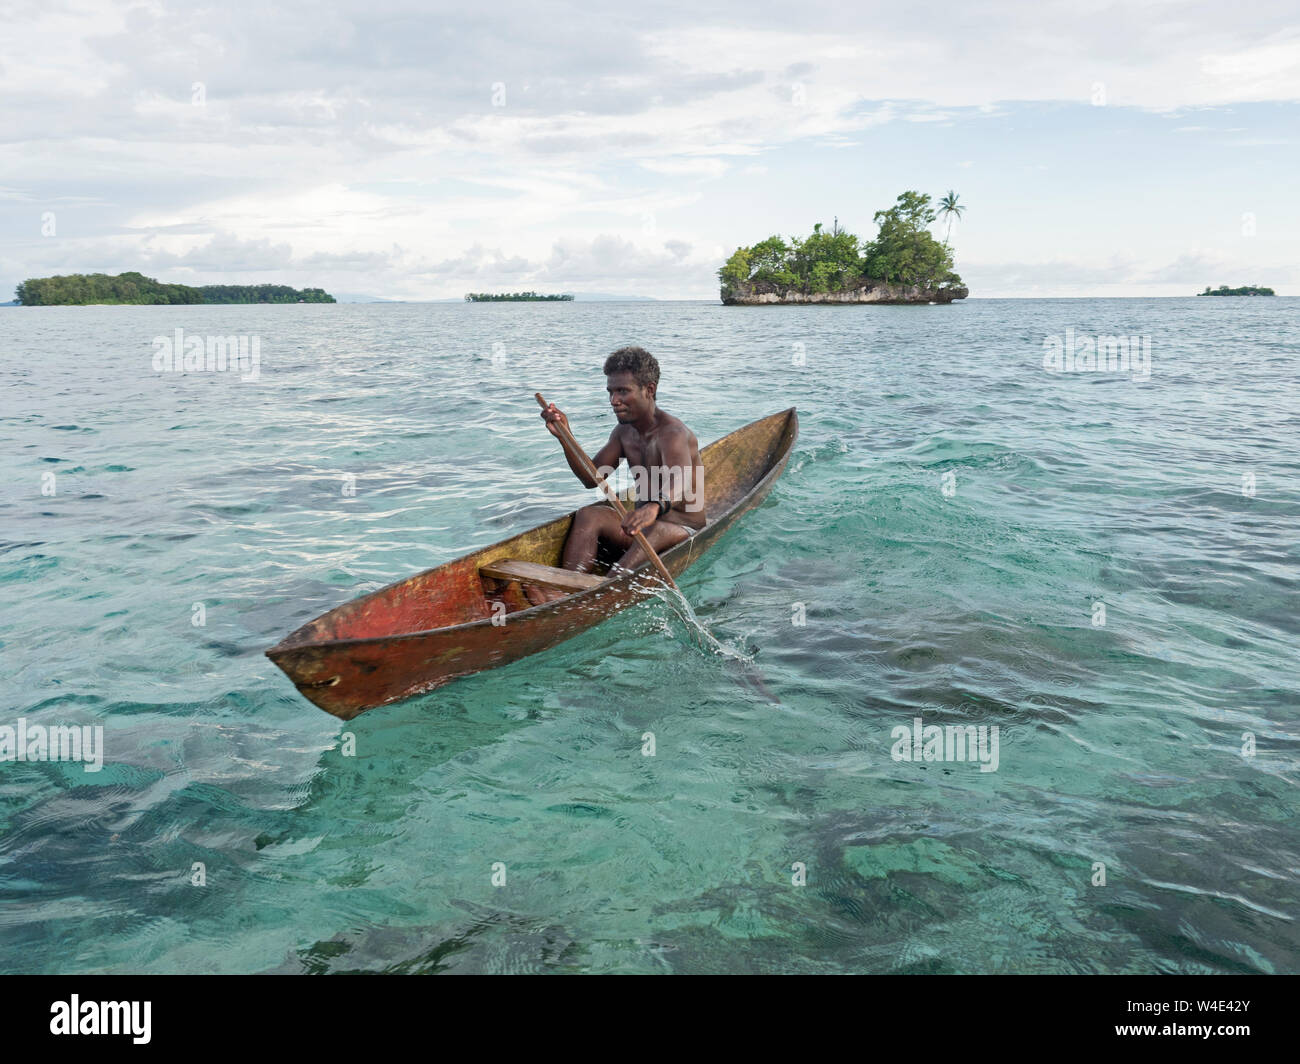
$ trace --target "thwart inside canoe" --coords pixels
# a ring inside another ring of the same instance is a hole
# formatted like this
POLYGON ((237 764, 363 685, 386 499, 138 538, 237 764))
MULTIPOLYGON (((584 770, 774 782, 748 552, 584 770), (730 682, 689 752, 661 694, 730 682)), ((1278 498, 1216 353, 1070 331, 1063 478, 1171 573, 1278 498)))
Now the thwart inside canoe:
MULTIPOLYGON (((267 653, 274 657, 287 650, 314 644, 416 633, 490 619, 496 614, 517 612, 531 607, 518 582, 493 578, 480 571, 491 563, 508 560, 528 562, 559 568, 572 513, 344 604, 303 625, 267 653)), ((707 525, 695 538, 705 536, 712 525, 744 500, 775 465, 796 430, 795 411, 793 407, 754 422, 701 449, 705 488, 707 525)), ((603 575, 614 558, 605 552, 595 572, 603 575)))

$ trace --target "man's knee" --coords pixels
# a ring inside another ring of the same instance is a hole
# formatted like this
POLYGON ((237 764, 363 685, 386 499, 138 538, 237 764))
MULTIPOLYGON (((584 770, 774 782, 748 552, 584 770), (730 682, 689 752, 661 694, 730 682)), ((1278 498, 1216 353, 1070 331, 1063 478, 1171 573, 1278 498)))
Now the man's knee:
MULTIPOLYGON (((645 535, 647 540, 656 553, 660 553, 688 538, 689 531, 682 526, 668 522, 653 524, 645 535)), ((630 548, 617 562, 618 566, 627 569, 637 568, 647 560, 645 553, 639 544, 629 538, 630 548)))
POLYGON ((598 512, 602 509, 608 510, 608 507, 603 507, 599 504, 592 504, 581 508, 576 512, 575 522, 585 527, 598 526, 602 524, 601 514, 598 512))
POLYGON ((625 548, 633 542, 632 538, 622 531, 620 517, 612 507, 597 503, 579 509, 575 515, 574 529, 584 535, 591 534, 612 542, 617 546, 625 548))

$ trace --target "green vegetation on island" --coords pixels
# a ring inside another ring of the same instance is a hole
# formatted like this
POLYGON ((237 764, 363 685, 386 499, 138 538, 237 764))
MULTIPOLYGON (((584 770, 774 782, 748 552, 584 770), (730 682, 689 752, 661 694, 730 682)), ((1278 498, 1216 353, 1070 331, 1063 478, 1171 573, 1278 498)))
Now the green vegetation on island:
POLYGON ((1204 292, 1197 293, 1198 296, 1275 296, 1274 290, 1268 287, 1252 286, 1244 286, 1236 288, 1231 288, 1222 284, 1216 291, 1207 286, 1204 292))
POLYGON ((908 190, 897 197, 896 205, 873 215, 879 229, 874 240, 865 241, 839 228, 837 220, 828 234, 819 222, 811 235, 802 240, 793 236, 788 242, 776 234, 753 246, 738 248, 718 272, 724 301, 762 289, 806 295, 850 292, 878 282, 952 294, 961 288, 961 278, 954 272, 952 254, 947 244, 937 241, 927 228, 941 212, 949 222, 966 208, 958 205, 956 193, 949 192, 935 209, 928 195, 908 190))
POLYGON ((571 294, 541 294, 531 291, 514 293, 467 293, 464 297, 465 301, 474 302, 515 301, 572 301, 575 297, 571 294))
POLYGON ((335 303, 335 298, 319 288, 296 289, 280 284, 191 286, 163 283, 134 271, 117 275, 97 274, 79 274, 30 279, 19 284, 16 289, 17 302, 24 306, 111 304, 153 305, 244 304, 335 303))
POLYGON ((256 304, 311 303, 336 303, 334 297, 322 289, 316 288, 295 289, 289 286, 264 284, 260 285, 216 285, 202 286, 197 289, 203 296, 203 302, 209 304, 256 304))

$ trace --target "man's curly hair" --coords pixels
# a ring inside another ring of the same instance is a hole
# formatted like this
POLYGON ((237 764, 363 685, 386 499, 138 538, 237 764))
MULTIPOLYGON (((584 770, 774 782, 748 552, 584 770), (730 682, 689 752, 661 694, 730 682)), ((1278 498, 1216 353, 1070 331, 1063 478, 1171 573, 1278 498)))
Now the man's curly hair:
POLYGON ((657 387, 660 377, 660 367, 654 356, 640 346, 627 346, 614 351, 605 361, 603 371, 606 375, 619 372, 628 372, 632 373, 638 385, 643 389, 652 383, 657 387))

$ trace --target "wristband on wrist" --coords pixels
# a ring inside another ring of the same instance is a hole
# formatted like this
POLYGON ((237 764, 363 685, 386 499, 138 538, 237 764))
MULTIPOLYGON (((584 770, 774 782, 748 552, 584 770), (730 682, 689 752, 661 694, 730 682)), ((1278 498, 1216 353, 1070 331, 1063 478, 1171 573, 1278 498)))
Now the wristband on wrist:
POLYGON ((664 516, 672 507, 671 501, 667 499, 662 498, 658 500, 647 500, 637 503, 635 509, 639 509, 645 506, 655 505, 658 511, 658 517, 664 516))

